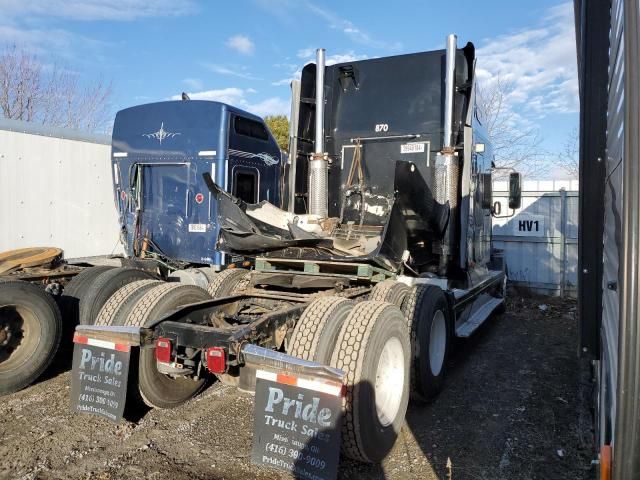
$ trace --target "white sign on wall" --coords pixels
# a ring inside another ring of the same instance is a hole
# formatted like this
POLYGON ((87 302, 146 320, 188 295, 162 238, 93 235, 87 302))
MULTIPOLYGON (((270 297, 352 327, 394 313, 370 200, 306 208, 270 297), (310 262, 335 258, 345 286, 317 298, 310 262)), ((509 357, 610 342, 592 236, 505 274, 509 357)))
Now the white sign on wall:
POLYGON ((515 215, 515 218, 511 221, 513 226, 513 235, 518 236, 522 236, 541 237, 545 235, 545 217, 541 215, 522 214, 515 215))

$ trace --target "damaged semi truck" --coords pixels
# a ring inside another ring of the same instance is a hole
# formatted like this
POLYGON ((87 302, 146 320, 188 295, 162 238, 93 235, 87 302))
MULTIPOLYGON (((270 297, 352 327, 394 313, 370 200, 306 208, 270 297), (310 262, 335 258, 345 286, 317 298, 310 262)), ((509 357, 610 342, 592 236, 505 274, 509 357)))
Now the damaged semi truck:
MULTIPOLYGON (((238 198, 251 203, 264 201, 280 204, 281 150, 261 118, 220 102, 183 100, 162 102, 132 107, 118 112, 114 123, 111 164, 115 205, 118 210, 122 241, 126 255, 121 261, 100 259, 99 265, 67 263, 60 249, 25 249, 0 254, 0 396, 28 386, 40 376, 57 352, 61 341, 71 336, 76 324, 122 324, 138 299, 149 290, 162 285, 165 290, 165 305, 211 298, 205 291, 217 272, 228 265, 243 264, 244 258, 227 256, 214 248, 218 233, 217 206, 201 175, 206 171, 216 183, 238 198)), ((78 200, 70 197, 68 205, 76 205, 78 200)))
MULTIPOLYGON (((200 391, 211 377, 251 392, 256 384, 256 366, 325 365, 344 372, 342 450, 345 455, 366 462, 379 462, 391 449, 400 430, 410 396, 419 403, 431 399, 441 390, 453 337, 469 337, 505 300, 506 279, 500 256, 492 253, 490 216, 501 213, 493 205, 491 187, 492 147, 476 114, 474 102, 474 47, 470 43, 459 50, 455 35, 447 37, 447 49, 325 66, 323 49, 318 50, 316 63, 304 67, 300 82, 293 85, 291 153, 285 174, 282 210, 268 201, 253 202, 229 189, 209 172, 201 172, 216 207, 218 231, 216 248, 230 255, 255 258, 255 269, 228 268, 215 276, 208 290, 213 298, 163 305, 163 284, 147 291, 118 326, 80 327, 75 331, 79 343, 94 338, 102 342, 140 347, 129 390, 153 407, 167 408, 179 405, 200 391)), ((518 208, 520 175, 510 174, 510 208, 518 208)))

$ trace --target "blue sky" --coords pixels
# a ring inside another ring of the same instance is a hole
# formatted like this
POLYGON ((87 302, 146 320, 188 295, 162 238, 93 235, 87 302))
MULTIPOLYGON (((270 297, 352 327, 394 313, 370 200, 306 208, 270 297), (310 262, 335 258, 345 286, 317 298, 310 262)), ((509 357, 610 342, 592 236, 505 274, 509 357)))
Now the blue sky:
POLYGON ((509 100, 511 109, 523 123, 539 128, 545 150, 559 150, 578 121, 577 81, 572 2, 553 0, 523 2, 462 0, 378 2, 374 1, 238 0, 234 2, 183 0, 0 0, 0 44, 15 44, 34 50, 42 61, 61 64, 86 79, 104 78, 113 82, 113 111, 132 105, 167 99, 185 90, 195 98, 207 98, 229 102, 260 115, 289 112, 289 82, 313 56, 313 49, 321 46, 327 49, 328 59, 333 62, 443 48, 447 33, 457 33, 459 45, 473 40, 477 49, 479 78, 490 84, 497 76, 514 82, 515 89, 509 100))

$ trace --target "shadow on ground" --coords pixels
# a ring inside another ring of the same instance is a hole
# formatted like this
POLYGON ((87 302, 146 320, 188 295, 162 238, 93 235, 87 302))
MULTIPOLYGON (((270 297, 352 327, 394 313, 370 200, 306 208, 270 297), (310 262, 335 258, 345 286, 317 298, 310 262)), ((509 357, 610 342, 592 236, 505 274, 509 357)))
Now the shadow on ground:
POLYGON ((591 437, 588 404, 589 385, 588 365, 577 357, 577 322, 575 318, 575 302, 543 297, 521 297, 516 294, 511 297, 506 314, 495 316, 468 341, 458 341, 448 363, 448 376, 444 390, 434 402, 425 406, 410 405, 405 426, 391 455, 381 466, 363 466, 343 459, 340 478, 374 478, 477 479, 593 479, 591 467, 591 437))

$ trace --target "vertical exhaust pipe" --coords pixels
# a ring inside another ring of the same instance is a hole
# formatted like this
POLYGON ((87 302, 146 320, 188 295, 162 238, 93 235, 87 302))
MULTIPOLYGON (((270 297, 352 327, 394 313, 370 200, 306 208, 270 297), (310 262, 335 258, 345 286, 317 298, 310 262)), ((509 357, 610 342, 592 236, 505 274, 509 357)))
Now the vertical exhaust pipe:
POLYGON ((446 43, 444 109, 443 143, 441 152, 436 155, 435 163, 436 187, 436 200, 442 205, 447 205, 449 209, 449 221, 440 244, 439 252, 440 256, 438 273, 442 276, 447 276, 449 264, 455 251, 457 226, 458 220, 459 160, 455 152, 455 147, 453 137, 453 125, 455 82, 455 65, 457 45, 457 36, 451 33, 447 38, 446 43))
POLYGON ((324 95, 325 53, 325 49, 319 48, 316 52, 316 86, 315 109, 315 149, 309 164, 309 214, 316 215, 321 218, 327 218, 328 214, 328 162, 324 147, 324 106, 325 102, 324 95))
POLYGON ((301 92, 301 84, 300 80, 293 80, 291 83, 291 108, 290 121, 289 144, 289 152, 288 161, 289 165, 288 176, 288 211, 293 213, 295 208, 295 197, 297 161, 298 141, 299 116, 301 92))
POLYGON ((453 104, 455 84, 455 58, 457 45, 457 38, 455 34, 451 34, 447 36, 446 49, 445 97, 444 114, 444 126, 443 153, 453 153, 452 134, 453 110, 453 104))

